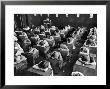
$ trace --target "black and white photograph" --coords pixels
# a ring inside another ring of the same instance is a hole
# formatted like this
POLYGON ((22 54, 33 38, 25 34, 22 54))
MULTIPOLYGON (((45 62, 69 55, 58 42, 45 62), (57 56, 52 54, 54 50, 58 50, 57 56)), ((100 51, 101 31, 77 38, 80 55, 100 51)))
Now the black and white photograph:
POLYGON ((13 59, 14 65, 14 76, 97 76, 97 14, 91 14, 87 13, 89 14, 14 14, 14 61, 13 59))
POLYGON ((64 3, 64 5, 60 3, 53 4, 51 5, 52 2, 48 4, 46 3, 36 3, 36 5, 32 5, 28 3, 25 5, 7 5, 5 8, 5 64, 5 77, 6 85, 85 85, 85 84, 89 85, 106 84, 106 23, 106 5, 73 5, 68 3, 64 3))

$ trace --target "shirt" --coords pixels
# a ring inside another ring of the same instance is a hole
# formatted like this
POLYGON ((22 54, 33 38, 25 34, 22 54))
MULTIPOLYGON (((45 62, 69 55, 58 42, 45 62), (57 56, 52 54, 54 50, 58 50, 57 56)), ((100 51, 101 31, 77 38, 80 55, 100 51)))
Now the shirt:
POLYGON ((63 59, 60 52, 55 51, 51 54, 54 55, 53 58, 54 59, 55 57, 55 59, 63 61, 63 59))
POLYGON ((15 42, 14 45, 14 49, 16 53, 14 54, 17 56, 22 54, 20 53, 24 53, 24 51, 23 50, 17 42, 15 42))
POLYGON ((70 55, 69 54, 69 49, 68 48, 65 44, 61 44, 60 47, 60 51, 63 56, 65 55, 66 56, 70 55))
POLYGON ((49 45, 47 41, 45 40, 44 39, 44 43, 43 47, 48 47, 49 45))

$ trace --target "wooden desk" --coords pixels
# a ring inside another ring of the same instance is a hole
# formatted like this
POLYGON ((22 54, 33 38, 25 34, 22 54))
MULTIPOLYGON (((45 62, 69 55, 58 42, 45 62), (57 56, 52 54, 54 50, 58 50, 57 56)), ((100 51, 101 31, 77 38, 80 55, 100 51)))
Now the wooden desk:
MULTIPOLYGON (((86 67, 93 69, 96 69, 96 65, 84 65, 86 67)), ((82 65, 84 64, 82 63, 77 60, 76 63, 78 65, 84 66, 82 65)))
POLYGON ((50 76, 52 72, 52 69, 49 68, 46 72, 43 71, 38 69, 34 69, 33 67, 30 68, 26 71, 33 73, 37 75, 44 76, 50 76))
POLYGON ((34 45, 33 48, 37 48, 35 49, 39 50, 39 54, 43 54, 47 53, 47 51, 51 48, 49 47, 43 47, 39 45, 34 45))
POLYGON ((14 32, 18 35, 16 36, 22 35, 22 31, 16 31, 14 32))
POLYGON ((19 38, 23 41, 28 37, 24 35, 19 35, 19 38))
POLYGON ((90 68, 80 65, 75 64, 73 68, 73 72, 78 71, 84 74, 84 76, 97 76, 97 69, 94 69, 90 68))
POLYGON ((24 60, 19 63, 15 64, 14 63, 14 67, 17 72, 17 70, 21 71, 27 68, 27 60, 24 60))
POLYGON ((90 53, 93 54, 97 54, 97 47, 91 47, 93 46, 89 47, 90 53))
POLYGON ((50 35, 50 32, 49 31, 45 31, 45 35, 50 35))

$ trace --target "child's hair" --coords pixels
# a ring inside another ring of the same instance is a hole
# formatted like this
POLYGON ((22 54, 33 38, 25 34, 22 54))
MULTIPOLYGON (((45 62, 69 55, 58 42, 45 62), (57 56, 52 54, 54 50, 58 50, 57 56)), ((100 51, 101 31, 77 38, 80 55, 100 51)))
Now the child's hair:
POLYGON ((49 62, 45 60, 44 60, 40 62, 38 66, 39 68, 43 68, 44 69, 48 67, 49 66, 49 62))
POLYGON ((83 50, 83 48, 80 48, 81 53, 83 50))
POLYGON ((42 46, 43 44, 44 46, 44 42, 42 41, 38 44, 42 46))

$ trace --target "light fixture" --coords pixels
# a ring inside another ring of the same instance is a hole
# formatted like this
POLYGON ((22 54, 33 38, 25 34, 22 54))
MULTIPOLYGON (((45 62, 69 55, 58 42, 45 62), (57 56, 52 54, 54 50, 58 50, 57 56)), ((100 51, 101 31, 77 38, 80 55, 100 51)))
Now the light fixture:
POLYGON ((68 17, 68 14, 66 14, 66 17, 68 17))
POLYGON ((77 17, 81 16, 79 15, 81 14, 77 14, 77 17))
POLYGON ((49 13, 48 16, 49 18, 49 13))
POLYGON ((93 14, 90 14, 90 18, 93 18, 93 14))
POLYGON ((36 14, 33 15, 36 16, 36 14))
POLYGON ((56 14, 56 17, 58 17, 58 14, 56 14))

